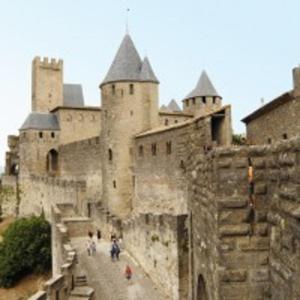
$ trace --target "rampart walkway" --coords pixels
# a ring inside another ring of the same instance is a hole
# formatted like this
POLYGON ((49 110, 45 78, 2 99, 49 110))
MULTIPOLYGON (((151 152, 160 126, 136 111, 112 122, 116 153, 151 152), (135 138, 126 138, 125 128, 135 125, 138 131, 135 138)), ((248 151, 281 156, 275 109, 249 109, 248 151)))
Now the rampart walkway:
POLYGON ((95 289, 96 296, 96 300, 161 300, 166 298, 161 296, 160 296, 154 285, 145 273, 132 260, 126 253, 126 251, 122 251, 120 257, 120 261, 112 262, 109 255, 110 243, 102 240, 97 245, 97 250, 95 256, 88 256, 85 245, 87 238, 77 238, 72 240, 72 244, 76 247, 78 256, 80 273, 78 275, 82 274, 87 276, 88 284, 95 289), (126 264, 129 264, 133 271, 133 277, 129 283, 124 275, 126 264))

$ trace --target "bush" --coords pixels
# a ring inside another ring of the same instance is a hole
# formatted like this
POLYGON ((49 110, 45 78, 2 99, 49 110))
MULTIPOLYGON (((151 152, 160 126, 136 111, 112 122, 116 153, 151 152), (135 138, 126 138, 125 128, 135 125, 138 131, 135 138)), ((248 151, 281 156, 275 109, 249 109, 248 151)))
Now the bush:
POLYGON ((51 267, 51 228, 49 223, 42 217, 32 217, 27 219, 23 218, 18 220, 10 225, 5 232, 3 236, 3 241, 0 245, 0 286, 5 287, 11 287, 15 282, 23 277, 23 276, 33 272, 40 273, 48 271, 51 267))

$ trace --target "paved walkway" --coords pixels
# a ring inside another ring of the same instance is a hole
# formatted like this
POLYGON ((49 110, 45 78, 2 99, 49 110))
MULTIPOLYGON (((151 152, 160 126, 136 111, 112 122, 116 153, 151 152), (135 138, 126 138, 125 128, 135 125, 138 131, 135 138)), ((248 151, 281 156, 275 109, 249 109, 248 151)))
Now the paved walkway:
POLYGON ((80 273, 76 275, 87 275, 88 284, 95 289, 96 296, 96 300, 163 300, 165 297, 160 296, 157 290, 147 275, 143 272, 141 268, 135 264, 132 260, 126 253, 126 251, 122 251, 120 257, 120 261, 112 262, 110 258, 110 243, 102 240, 97 245, 97 250, 95 256, 88 256, 85 246, 86 238, 76 238, 71 241, 73 246, 76 247, 77 251, 80 273), (133 276, 130 282, 128 282, 124 275, 126 264, 129 264, 133 272, 133 276))

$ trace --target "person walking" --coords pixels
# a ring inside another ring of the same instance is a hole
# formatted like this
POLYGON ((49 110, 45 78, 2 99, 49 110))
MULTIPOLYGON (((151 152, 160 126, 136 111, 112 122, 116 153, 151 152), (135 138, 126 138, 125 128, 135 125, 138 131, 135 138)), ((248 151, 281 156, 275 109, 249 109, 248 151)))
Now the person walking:
POLYGON ((132 271, 129 265, 127 265, 125 269, 125 276, 128 281, 132 278, 132 271))
POLYGON ((98 228, 97 233, 97 237, 98 243, 100 241, 101 237, 101 232, 98 228))
POLYGON ((92 240, 90 246, 92 256, 94 256, 96 252, 96 245, 95 241, 92 240))
POLYGON ((89 238, 86 242, 86 247, 88 255, 89 256, 91 256, 91 242, 89 238))
POLYGON ((119 259, 120 249, 118 244, 116 240, 117 239, 114 239, 112 244, 111 251, 111 258, 113 262, 115 257, 116 257, 118 261, 119 259))

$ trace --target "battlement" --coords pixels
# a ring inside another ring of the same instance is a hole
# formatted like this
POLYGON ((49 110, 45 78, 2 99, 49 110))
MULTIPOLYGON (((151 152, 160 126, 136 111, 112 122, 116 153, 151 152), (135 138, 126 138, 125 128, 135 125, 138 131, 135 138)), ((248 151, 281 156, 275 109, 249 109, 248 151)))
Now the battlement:
POLYGON ((61 59, 50 58, 50 59, 47 57, 42 58, 38 56, 36 56, 33 61, 33 66, 35 66, 48 69, 58 70, 62 70, 63 68, 63 60, 61 59))

